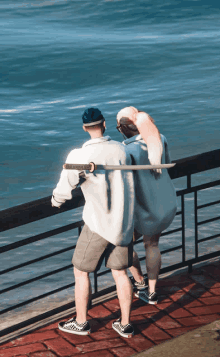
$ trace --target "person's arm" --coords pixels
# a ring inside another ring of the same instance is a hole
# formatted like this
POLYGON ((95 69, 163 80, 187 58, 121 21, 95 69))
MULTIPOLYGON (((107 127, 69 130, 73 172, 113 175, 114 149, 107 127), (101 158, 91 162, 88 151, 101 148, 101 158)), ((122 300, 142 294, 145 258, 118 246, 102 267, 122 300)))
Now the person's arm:
MULTIPOLYGON (((148 150, 148 157, 151 165, 154 165, 161 164, 161 160, 163 151, 163 147, 161 137, 159 131, 154 123, 152 118, 146 113, 142 112, 141 112, 136 115, 136 117, 134 123, 136 126, 142 138, 145 142, 147 144, 148 150)), ((159 173, 162 173, 161 169, 156 169, 155 171, 159 173)))
MULTIPOLYGON (((79 182, 79 171, 75 170, 69 170, 63 169, 61 173, 60 179, 56 187, 53 191, 52 200, 51 198, 52 207, 56 207, 60 208, 60 207, 66 200, 70 200, 72 197, 72 190, 76 188, 79 182)), ((73 163, 74 161, 73 156, 74 158, 73 152, 71 152, 68 156, 66 162, 67 163, 73 163)))

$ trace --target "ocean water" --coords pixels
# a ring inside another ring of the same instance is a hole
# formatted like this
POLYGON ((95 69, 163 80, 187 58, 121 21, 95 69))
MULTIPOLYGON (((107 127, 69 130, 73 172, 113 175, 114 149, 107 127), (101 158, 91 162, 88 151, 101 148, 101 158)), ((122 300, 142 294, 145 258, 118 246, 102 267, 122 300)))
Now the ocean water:
MULTIPOLYGON (((63 163, 69 151, 82 145, 88 138, 82 129, 81 115, 87 107, 98 107, 106 118, 107 128, 106 134, 122 142, 122 138, 115 128, 117 112, 124 107, 132 105, 149 113, 154 119, 159 129, 167 138, 172 160, 220 148, 219 130, 220 88, 219 82, 220 62, 220 7, 217 1, 184 0, 180 2, 173 0, 158 1, 104 0, 90 1, 64 0, 0 1, 0 42, 1 46, 0 67, 0 154, 0 210, 50 195, 58 180, 63 163)), ((46 244, 49 253, 54 249, 54 239, 47 243, 39 243, 12 254, 6 260, 15 262, 30 255, 37 256, 42 249, 42 244, 46 244)), ((18 238, 28 236, 30 228, 21 228, 2 233, 0 245, 4 245, 18 238)), ((192 196, 187 197, 189 215, 187 233, 190 245, 193 234, 193 215, 192 196)), ((203 182, 219 178, 219 169, 195 176, 194 182, 203 182)), ((49 223, 45 220, 33 226, 33 230, 44 230, 49 225, 54 227, 62 223, 62 217, 49 223)), ((61 248, 69 242, 73 242, 73 234, 70 233, 56 239, 56 248, 61 248)), ((220 231, 217 221, 201 229, 201 234, 220 231)), ((206 191, 207 201, 215 200, 219 193, 219 188, 206 191)), ((174 252, 163 260, 168 263, 178 258, 178 253, 174 252)), ((173 244, 173 238, 164 239, 161 246, 168 247, 173 244)), ((203 213, 204 217, 216 213, 219 205, 203 213)), ((67 216, 66 221, 80 217, 81 212, 67 216)), ((29 275, 42 271, 42 265, 32 271, 26 269, 29 275)), ((8 286, 13 276, 6 278, 3 283, 4 287, 8 286)), ((184 183, 181 180, 175 183, 176 189, 181 188, 184 183)), ((212 244, 212 249, 219 249, 219 240, 212 244)), ((47 267, 57 266, 57 261, 53 260, 47 267)), ((204 243, 204 251, 210 248, 210 243, 204 243)), ((69 261, 71 254, 62 258, 64 262, 69 261)), ((193 245, 190 249, 189 254, 193 254, 193 245)), ((21 279, 18 271, 16 279, 21 279)), ((173 224, 178 226, 178 219, 173 224)), ((54 277, 49 283, 54 284, 54 277)))

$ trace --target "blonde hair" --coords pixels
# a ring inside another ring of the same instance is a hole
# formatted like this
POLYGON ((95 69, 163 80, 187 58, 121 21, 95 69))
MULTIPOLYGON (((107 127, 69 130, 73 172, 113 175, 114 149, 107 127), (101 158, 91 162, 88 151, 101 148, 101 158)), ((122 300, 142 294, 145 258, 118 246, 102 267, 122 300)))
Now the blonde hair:
MULTIPOLYGON (((163 147, 159 130, 155 124, 154 119, 148 114, 146 112, 140 111, 134 107, 127 107, 119 111, 117 115, 117 120, 119 124, 132 125, 140 133, 148 148, 148 158, 151 165, 156 165, 161 164, 162 155, 163 151, 163 147), (135 121, 135 126, 134 124, 135 121)), ((154 169, 152 170, 158 174, 162 173, 161 169, 154 169)))

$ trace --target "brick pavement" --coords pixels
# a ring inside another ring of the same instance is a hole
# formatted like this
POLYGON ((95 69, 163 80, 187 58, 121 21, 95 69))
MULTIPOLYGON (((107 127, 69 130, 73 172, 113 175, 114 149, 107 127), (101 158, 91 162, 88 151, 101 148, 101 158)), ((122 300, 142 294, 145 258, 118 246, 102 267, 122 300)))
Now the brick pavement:
POLYGON ((88 336, 80 336, 64 333, 57 328, 57 322, 41 328, 30 333, 0 345, 0 357, 66 357, 70 356, 99 357, 128 357, 157 345, 165 341, 170 341, 174 338, 202 326, 214 321, 220 319, 220 260, 218 260, 193 269, 192 273, 182 272, 159 280, 157 290, 160 297, 159 304, 155 305, 148 305, 134 298, 132 306, 131 320, 135 328, 135 336, 131 339, 126 339, 121 337, 112 329, 111 324, 119 315, 119 308, 118 299, 116 298, 100 303, 89 310, 89 319, 92 329, 92 333, 88 336))

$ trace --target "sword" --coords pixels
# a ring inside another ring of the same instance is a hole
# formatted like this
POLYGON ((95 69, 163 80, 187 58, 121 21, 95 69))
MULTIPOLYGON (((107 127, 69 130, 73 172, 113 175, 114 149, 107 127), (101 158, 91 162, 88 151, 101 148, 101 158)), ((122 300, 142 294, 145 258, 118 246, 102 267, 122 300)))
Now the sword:
POLYGON ((167 169, 175 166, 177 164, 175 163, 169 164, 149 165, 97 165, 92 162, 88 163, 90 164, 64 164, 63 167, 64 169, 73 170, 87 170, 91 172, 93 172, 96 170, 140 170, 159 169, 167 169))

